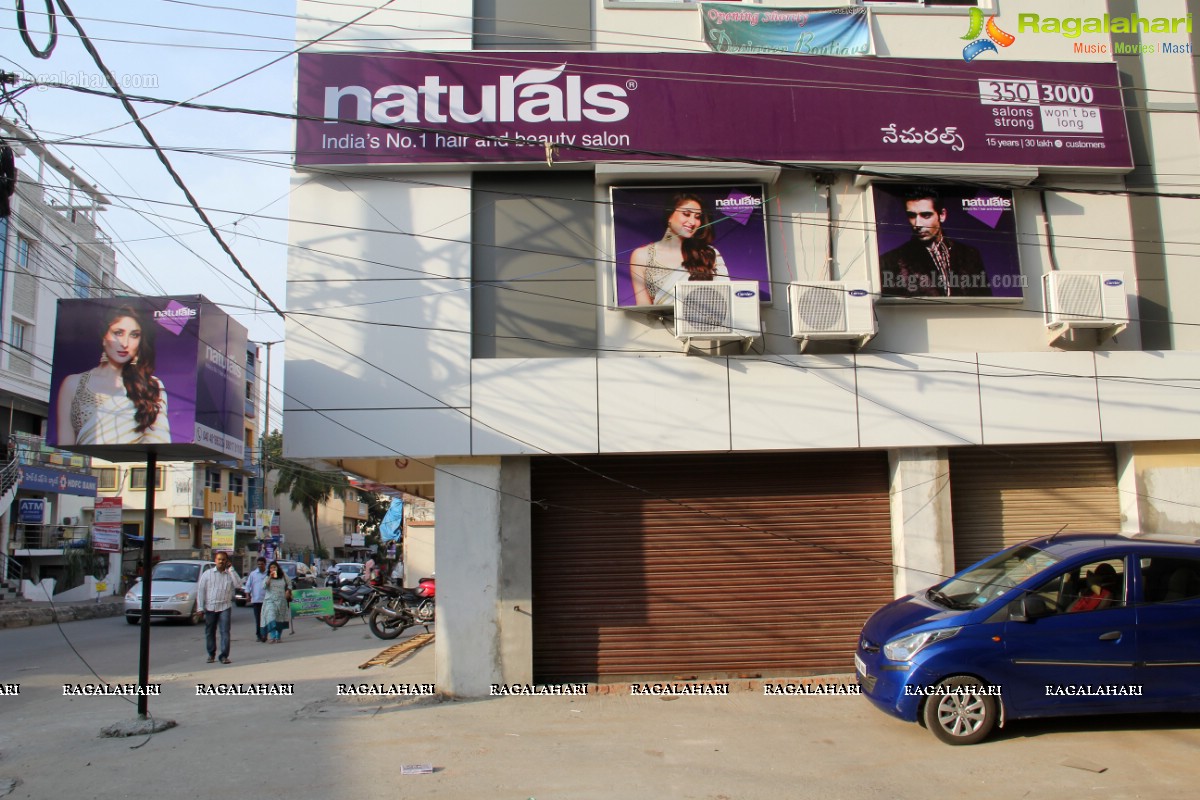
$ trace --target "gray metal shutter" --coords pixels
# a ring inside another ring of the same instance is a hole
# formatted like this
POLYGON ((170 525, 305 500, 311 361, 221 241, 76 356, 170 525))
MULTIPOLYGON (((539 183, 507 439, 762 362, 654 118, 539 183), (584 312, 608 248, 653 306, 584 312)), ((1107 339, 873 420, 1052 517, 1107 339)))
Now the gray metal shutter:
POLYGON ((1034 537, 1052 534, 1064 527, 1069 532, 1116 532, 1120 530, 1120 510, 1117 490, 1115 452, 1110 444, 1061 444, 1017 447, 950 449, 949 454, 952 511, 956 569, 961 569, 997 551, 1034 537))
POLYGON ((534 459, 532 463, 533 514, 534 670, 537 680, 615 680, 653 676, 732 677, 758 675, 798 675, 851 670, 856 637, 868 615, 893 598, 887 459, 885 453, 742 454, 534 459))

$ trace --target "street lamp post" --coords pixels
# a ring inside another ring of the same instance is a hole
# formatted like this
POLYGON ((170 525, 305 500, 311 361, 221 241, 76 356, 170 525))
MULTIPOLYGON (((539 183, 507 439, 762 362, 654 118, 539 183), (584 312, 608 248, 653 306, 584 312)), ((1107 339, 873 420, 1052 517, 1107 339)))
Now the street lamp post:
POLYGON ((263 425, 260 437, 260 453, 259 464, 261 480, 260 487, 260 508, 264 510, 267 508, 266 498, 267 480, 267 469, 265 448, 266 438, 269 434, 271 375, 271 349, 274 344, 280 343, 284 340, 273 340, 275 341, 261 342, 256 343, 267 347, 264 401, 263 425))

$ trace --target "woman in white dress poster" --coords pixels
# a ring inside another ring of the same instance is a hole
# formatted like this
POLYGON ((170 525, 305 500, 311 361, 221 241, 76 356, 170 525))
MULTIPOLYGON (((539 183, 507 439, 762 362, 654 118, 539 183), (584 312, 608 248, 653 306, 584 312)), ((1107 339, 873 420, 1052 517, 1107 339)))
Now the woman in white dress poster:
POLYGON ((167 394, 162 382, 154 376, 155 358, 153 327, 144 325, 140 313, 131 307, 123 306, 110 311, 105 317, 101 335, 101 353, 98 366, 84 372, 67 376, 59 389, 56 406, 58 445, 163 444, 171 441, 167 412, 167 394))

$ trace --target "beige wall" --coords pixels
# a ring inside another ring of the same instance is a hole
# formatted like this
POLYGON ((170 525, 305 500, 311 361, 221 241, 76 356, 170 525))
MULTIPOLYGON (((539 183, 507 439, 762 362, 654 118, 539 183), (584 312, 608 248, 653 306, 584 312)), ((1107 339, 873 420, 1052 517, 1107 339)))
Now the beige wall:
POLYGON ((1200 441, 1138 443, 1132 447, 1141 528, 1144 532, 1181 534, 1200 536, 1200 441))

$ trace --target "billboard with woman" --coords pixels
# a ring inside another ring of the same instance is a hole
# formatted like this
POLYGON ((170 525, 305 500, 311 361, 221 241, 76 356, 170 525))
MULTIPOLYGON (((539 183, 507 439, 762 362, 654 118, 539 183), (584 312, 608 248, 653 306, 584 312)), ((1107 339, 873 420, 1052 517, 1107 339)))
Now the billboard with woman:
POLYGON ((247 330, 202 296, 60 300, 58 305, 47 439, 50 445, 88 453, 112 460, 143 457, 150 447, 164 458, 204 457, 214 451, 225 456, 241 457, 244 444, 245 355, 247 330))
POLYGON ((762 301, 770 302, 771 294, 765 215, 765 197, 762 185, 710 185, 677 187, 613 187, 611 193, 614 242, 615 306, 656 310, 672 308, 674 285, 682 280, 758 280, 762 301))

